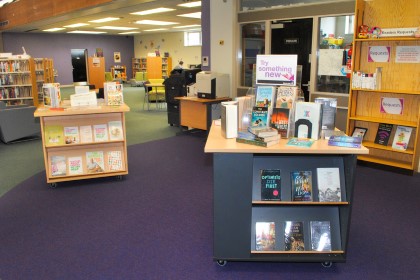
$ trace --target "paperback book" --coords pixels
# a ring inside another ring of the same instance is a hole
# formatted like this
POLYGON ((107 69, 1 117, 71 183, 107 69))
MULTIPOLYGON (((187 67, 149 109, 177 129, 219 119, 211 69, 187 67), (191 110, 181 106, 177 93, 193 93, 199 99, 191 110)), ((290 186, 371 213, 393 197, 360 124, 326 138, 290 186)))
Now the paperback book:
POLYGON ((108 151, 107 153, 108 163, 108 167, 110 171, 118 171, 123 170, 122 153, 121 151, 117 150, 115 151, 108 151))
POLYGON ((312 190, 312 172, 310 171, 292 171, 291 174, 292 196, 292 201, 313 201, 312 190))
POLYGON ((45 128, 45 136, 46 146, 63 145, 64 145, 65 141, 64 140, 64 135, 63 126, 59 125, 46 125, 45 128))
POLYGON ((84 173, 83 170, 83 166, 82 157, 80 156, 77 156, 73 157, 69 157, 68 159, 69 175, 79 175, 84 173))
POLYGON ((122 122, 118 120, 119 121, 109 121, 108 123, 109 135, 109 139, 112 140, 123 140, 124 137, 123 132, 122 122))
POLYGON ((259 251, 271 251, 275 250, 275 223, 273 222, 256 222, 256 250, 259 251))
POLYGON ((294 138, 290 138, 286 144, 288 146, 304 147, 308 148, 311 147, 314 142, 314 140, 309 138, 298 138, 292 137, 294 138))
POLYGON ((80 142, 79 135, 79 128, 76 126, 67 127, 69 126, 65 127, 64 128, 64 134, 65 144, 76 144, 80 142))
POLYGON ((247 131, 238 131, 238 135, 236 138, 236 142, 265 147, 269 147, 279 143, 279 138, 278 140, 268 141, 267 142, 258 140, 255 135, 247 131))
POLYGON ((274 136, 278 135, 278 131, 276 130, 277 129, 264 127, 260 128, 252 127, 248 127, 248 131, 256 136, 261 137, 265 137, 274 136))
POLYGON ((405 150, 407 149, 410 138, 412 131, 412 127, 398 126, 397 126, 392 145, 393 150, 394 149, 401 150, 405 150))
POLYGON ((319 202, 337 202, 341 201, 341 190, 340 181, 339 168, 317 168, 318 195, 319 202))
POLYGON ((253 128, 267 128, 269 124, 269 114, 268 107, 253 107, 252 112, 251 118, 251 122, 250 127, 253 128))
POLYGON ((88 151, 90 152, 86 152, 86 168, 88 173, 95 173, 104 172, 105 168, 104 167, 104 156, 103 151, 88 151))
POLYGON ((294 137, 303 138, 310 138, 316 140, 320 138, 321 129, 321 125, 322 107, 320 103, 308 102, 297 102, 295 112, 295 130, 294 137))
POLYGON ((104 92, 105 102, 106 104, 111 106, 116 105, 123 105, 124 102, 123 97, 123 85, 115 82, 108 82, 104 83, 104 92))
POLYGON ((51 156, 51 175, 54 176, 65 176, 67 173, 66 169, 67 169, 66 161, 66 157, 64 156, 51 156))
POLYGON ((368 129, 367 128, 359 127, 355 127, 352 134, 352 137, 359 137, 363 139, 364 138, 366 134, 368 129))
POLYGON ((330 222, 328 221, 310 221, 311 241, 311 249, 314 251, 330 251, 332 250, 331 243, 331 233, 330 222))
POLYGON ((294 86, 279 86, 277 90, 276 102, 275 107, 278 108, 287 108, 292 109, 295 102, 296 102, 298 94, 298 87, 294 86))
POLYGON ((331 136, 328 141, 328 145, 331 146, 347 147, 352 148, 359 148, 361 147, 362 139, 361 137, 345 136, 331 136))
POLYGON ((93 130, 94 140, 96 142, 101 142, 108 141, 108 131, 107 124, 98 124, 93 126, 93 130))
POLYGON ((259 107, 263 107, 272 108, 275 100, 276 87, 272 86, 257 86, 256 93, 256 101, 255 106, 259 107))
POLYGON ((85 126, 81 126, 79 127, 80 137, 80 142, 83 143, 89 143, 93 142, 92 126, 91 125, 87 125, 85 126))
POLYGON ((304 235, 303 222, 299 221, 285 221, 284 226, 284 239, 285 251, 303 251, 305 250, 304 241, 304 235))
POLYGON ((283 139, 289 138, 289 133, 290 119, 289 115, 290 113, 290 109, 288 108, 273 108, 273 112, 271 117, 270 126, 276 129, 281 136, 281 138, 285 138, 283 139))
POLYGON ((277 200, 277 201, 281 200, 281 179, 280 170, 278 169, 262 169, 264 170, 260 170, 261 184, 261 200, 277 200))
POLYGON ((374 143, 381 145, 387 146, 388 144, 391 133, 393 126, 392 124, 380 123, 378 126, 378 128, 377 133, 375 138, 374 143))

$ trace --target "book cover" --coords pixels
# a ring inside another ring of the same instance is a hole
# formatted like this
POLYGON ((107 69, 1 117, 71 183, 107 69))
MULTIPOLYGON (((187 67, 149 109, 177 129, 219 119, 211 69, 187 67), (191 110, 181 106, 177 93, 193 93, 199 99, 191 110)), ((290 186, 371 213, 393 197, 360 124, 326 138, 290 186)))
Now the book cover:
POLYGON ((368 129, 367 128, 359 127, 355 127, 352 134, 352 137, 359 137, 363 139, 365 136, 368 129))
POLYGON ((108 123, 109 135, 109 139, 112 140, 123 140, 124 137, 123 130, 122 122, 118 120, 119 121, 109 121, 108 123))
POLYGON ((275 250, 275 223, 273 222, 256 222, 256 250, 259 251, 271 251, 275 250))
POLYGON ((410 138, 412 131, 412 127, 398 126, 397 126, 392 145, 393 150, 394 149, 401 150, 405 150, 407 149, 410 138))
POLYGON ((238 135, 236 138, 236 142, 241 143, 259 146, 264 147, 269 147, 279 143, 279 140, 275 140, 266 142, 257 140, 253 134, 247 131, 238 131, 238 135))
POLYGON ((84 173, 83 170, 83 166, 82 157, 80 156, 77 156, 73 157, 69 157, 68 159, 69 175, 79 175, 84 173))
POLYGON ((292 137, 294 138, 290 138, 286 144, 288 146, 305 147, 309 148, 310 147, 311 147, 314 142, 314 140, 309 138, 298 138, 292 137))
POLYGON ((330 222, 328 221, 310 221, 311 243, 311 249, 314 251, 330 251, 332 250, 331 245, 331 233, 330 222))
POLYGON ((262 169, 264 170, 260 170, 261 186, 261 200, 281 200, 281 179, 280 170, 278 169, 262 169))
POLYGON ((279 86, 277 90, 276 101, 275 107, 278 108, 287 108, 292 109, 294 104, 296 101, 298 94, 298 87, 294 86, 279 86))
POLYGON ((290 115, 290 109, 288 108, 273 108, 273 112, 271 117, 270 126, 276 129, 281 136, 281 138, 285 138, 283 139, 289 138, 289 134, 290 118, 289 113, 290 115))
POLYGON ((267 128, 269 124, 269 115, 268 108, 266 107, 253 107, 252 111, 250 127, 253 128, 267 128))
POLYGON ((263 107, 272 108, 275 100, 276 87, 272 86, 257 86, 256 93, 256 101, 255 106, 259 107, 263 107))
POLYGON ((51 156, 51 176, 65 176, 67 173, 66 157, 64 156, 51 156))
POLYGON ((83 143, 89 143, 93 142, 92 126, 91 125, 88 125, 84 126, 80 126, 79 128, 80 138, 80 142, 83 143))
POLYGON ((46 125, 45 128, 45 138, 46 146, 60 145, 64 145, 65 141, 64 140, 64 135, 63 126, 59 125, 46 125))
POLYGON ((118 171, 123 170, 122 153, 121 151, 117 150, 115 151, 108 151, 107 154, 108 163, 108 167, 110 171, 118 171))
POLYGON ((104 91, 105 103, 108 105, 112 106, 116 106, 123 105, 124 101, 123 96, 123 85, 115 82, 106 82, 104 85, 104 91))
POLYGON ((295 110, 295 130, 294 137, 303 138, 310 138, 316 140, 320 138, 321 129, 321 125, 322 107, 320 103, 308 102, 297 102, 295 110))
POLYGON ((304 235, 303 222, 297 221, 285 221, 284 226, 284 239, 285 251, 303 251, 305 250, 304 241, 304 235))
POLYGON ((104 172, 104 156, 103 151, 88 151, 90 152, 86 152, 86 168, 88 173, 93 173, 104 172))
POLYGON ((108 131, 107 124, 98 124, 93 126, 93 130, 94 140, 96 142, 101 142, 108 141, 108 131))
POLYGON ((312 201, 312 172, 310 171, 292 171, 291 174, 292 196, 292 201, 312 201))
POLYGON ((314 99, 315 104, 316 103, 320 103, 322 106, 321 130, 326 130, 333 131, 335 128, 335 123, 337 107, 337 99, 335 98, 331 98, 319 97, 314 99))
POLYGON ((374 143, 381 145, 387 146, 388 144, 391 133, 393 126, 392 124, 380 123, 378 126, 378 128, 377 133, 375 138, 374 143))
POLYGON ((80 142, 79 137, 79 128, 76 126, 70 126, 72 127, 67 126, 65 127, 64 128, 64 134, 65 144, 76 144, 80 142))
POLYGON ((337 202, 341 201, 341 190, 340 181, 339 168, 317 168, 317 172, 318 194, 318 198, 320 202, 337 202))

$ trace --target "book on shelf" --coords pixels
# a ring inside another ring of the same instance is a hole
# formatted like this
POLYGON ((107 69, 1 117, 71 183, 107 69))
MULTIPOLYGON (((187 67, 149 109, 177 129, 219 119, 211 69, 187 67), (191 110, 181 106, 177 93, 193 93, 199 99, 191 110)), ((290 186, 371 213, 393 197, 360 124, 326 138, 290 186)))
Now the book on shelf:
POLYGON ((332 168, 317 168, 317 174, 318 194, 318 198, 320 202, 341 202, 341 190, 340 179, 339 168, 334 167, 332 168))
POLYGON ((261 186, 261 200, 277 200, 277 201, 281 200, 281 177, 280 170, 278 169, 262 169, 264 170, 260 170, 261 186))
POLYGON ((292 201, 313 201, 312 191, 313 187, 312 182, 312 172, 310 171, 292 171, 291 174, 291 181, 292 197, 292 201))
POLYGON ((327 251, 327 252, 332 250, 331 241, 331 232, 330 221, 310 221, 311 246, 312 251, 327 251))
POLYGON ((79 135, 79 127, 77 126, 65 126, 64 129, 64 134, 65 144, 76 144, 80 142, 79 135))
POLYGON ((275 250, 275 222, 256 222, 255 230, 256 230, 255 238, 256 242, 256 251, 271 251, 275 250))
POLYGON ((269 124, 270 120, 270 116, 269 111, 267 107, 258 107, 254 106, 252 110, 250 127, 258 129, 259 128, 267 128, 269 124))
POLYGON ((108 165, 108 169, 111 171, 118 171, 123 170, 122 153, 120 150, 117 150, 113 151, 108 151, 107 153, 108 165))
POLYGON ((271 127, 276 129, 281 136, 281 138, 285 138, 283 139, 289 138, 290 130, 289 131, 290 123, 290 111, 292 111, 288 108, 273 108, 273 112, 271 118, 270 125, 271 127))
POLYGON ((294 137, 303 138, 310 138, 316 140, 320 138, 321 129, 322 107, 320 103, 308 102, 297 102, 295 107, 295 128, 294 137))
POLYGON ((387 146, 388 144, 391 133, 393 126, 392 124, 380 123, 378 126, 378 128, 377 133, 375 138, 374 143, 381 145, 387 146))
POLYGON ((64 145, 65 141, 64 140, 64 135, 63 126, 61 125, 46 125, 45 128, 45 138, 46 146, 59 145, 64 145))
POLYGON ((108 141, 108 129, 107 124, 95 124, 97 125, 93 125, 93 129, 94 141, 97 142, 101 142, 108 141))
POLYGON ((255 135, 250 132, 246 131, 238 131, 238 135, 236 138, 236 142, 241 143, 259 146, 264 147, 269 147, 275 145, 279 143, 279 139, 266 142, 258 140, 257 140, 255 135))
POLYGON ((315 140, 308 138, 300 138, 292 137, 294 138, 290 138, 286 144, 288 146, 304 147, 308 148, 311 147, 315 140))
POLYGON ((108 124, 109 140, 122 140, 124 139, 123 126, 121 121, 119 120, 115 120, 117 121, 109 121, 108 124))
POLYGON ((80 140, 80 142, 83 143, 89 143, 93 142, 92 126, 90 125, 79 126, 80 140))
POLYGON ((297 99, 298 95, 299 88, 295 86, 279 86, 277 89, 276 98, 276 102, 275 107, 278 108, 287 108, 292 109, 297 99))
POLYGON ((52 156, 51 157, 51 176, 65 176, 67 173, 66 156, 54 155, 52 156))
POLYGON ((95 173, 104 172, 105 168, 104 167, 104 155, 103 151, 90 151, 86 152, 86 168, 88 173, 95 173))
POLYGON ((345 136, 331 136, 328 140, 328 145, 331 146, 345 147, 354 148, 359 148, 361 147, 362 139, 361 137, 345 136))
POLYGON ((401 150, 405 151, 407 149, 410 138, 412 131, 413 128, 412 127, 400 126, 398 125, 393 139, 392 148, 394 149, 401 150))
POLYGON ((79 175, 84 173, 83 168, 83 161, 81 156, 76 156, 72 157, 69 157, 68 159, 68 163, 69 175, 79 175))
POLYGON ((285 251, 303 251, 305 250, 304 241, 304 233, 303 222, 299 221, 285 221, 284 224, 284 239, 285 251))
POLYGON ((364 138, 366 134, 368 129, 367 128, 359 127, 355 127, 352 134, 352 137, 359 137, 363 139, 364 138))
POLYGON ((275 136, 279 134, 277 130, 273 128, 269 127, 253 127, 249 126, 247 130, 251 133, 259 137, 264 137, 275 136))
POLYGON ((104 85, 104 90, 105 104, 112 106, 117 105, 122 105, 124 104, 123 95, 123 85, 115 82, 105 82, 104 85))

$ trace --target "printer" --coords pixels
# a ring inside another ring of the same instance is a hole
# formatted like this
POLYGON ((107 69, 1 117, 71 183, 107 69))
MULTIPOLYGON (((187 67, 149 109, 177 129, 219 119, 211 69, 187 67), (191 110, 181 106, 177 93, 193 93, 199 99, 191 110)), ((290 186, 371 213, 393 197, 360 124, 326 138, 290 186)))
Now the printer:
POLYGON ((200 98, 211 99, 215 99, 217 95, 221 97, 224 96, 229 96, 229 75, 225 74, 208 71, 202 71, 196 74, 196 82, 195 86, 197 93, 197 97, 200 98))

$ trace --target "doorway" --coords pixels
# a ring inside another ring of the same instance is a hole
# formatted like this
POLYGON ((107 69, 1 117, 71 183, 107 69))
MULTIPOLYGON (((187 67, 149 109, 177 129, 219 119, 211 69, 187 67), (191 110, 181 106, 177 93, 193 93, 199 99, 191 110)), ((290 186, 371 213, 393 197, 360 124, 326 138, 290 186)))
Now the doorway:
POLYGON ((312 17, 307 19, 298 19, 277 21, 273 21, 271 27, 271 54, 282 54, 286 55, 291 54, 298 54, 298 65, 302 65, 302 76, 301 87, 304 93, 305 101, 309 101, 309 92, 310 70, 311 65, 310 63, 310 59, 312 43, 312 33, 313 21, 312 17))
POLYGON ((74 84, 87 84, 88 79, 87 64, 87 49, 71 49, 72 70, 73 80, 74 84))

